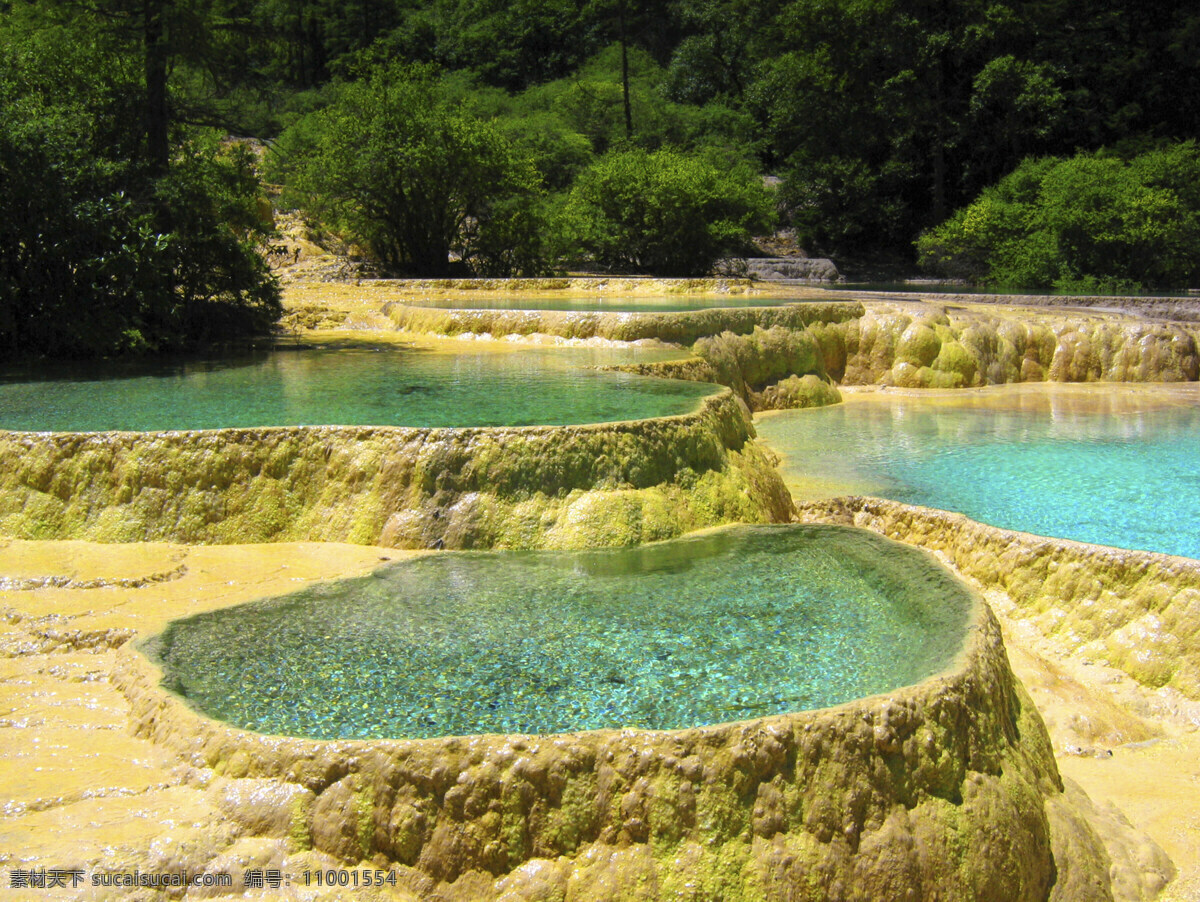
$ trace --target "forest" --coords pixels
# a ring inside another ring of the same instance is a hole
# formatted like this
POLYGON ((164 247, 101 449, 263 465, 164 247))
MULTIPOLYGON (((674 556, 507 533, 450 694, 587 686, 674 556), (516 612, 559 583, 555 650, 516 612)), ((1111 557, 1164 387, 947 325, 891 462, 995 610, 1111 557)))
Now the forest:
POLYGON ((323 230, 363 249, 390 273, 420 276, 533 274, 579 270, 667 275, 705 274, 722 258, 749 252, 751 237, 788 227, 808 254, 897 264, 986 285, 1099 291, 1192 287, 1200 281, 1200 8, 1170 0, 268 0, 0 0, 0 355, 100 356, 175 350, 263 328, 280 314, 279 289, 261 257, 272 230, 271 206, 298 209, 323 230))

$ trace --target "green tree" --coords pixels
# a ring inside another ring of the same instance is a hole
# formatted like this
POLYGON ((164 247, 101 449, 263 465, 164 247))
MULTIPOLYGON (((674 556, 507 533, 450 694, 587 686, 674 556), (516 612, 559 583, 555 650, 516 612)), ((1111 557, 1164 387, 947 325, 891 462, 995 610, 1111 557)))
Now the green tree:
POLYGON ((803 242, 828 251, 905 246, 920 229, 931 225, 1014 165, 1022 155, 1051 151, 1064 132, 1066 115, 1061 71, 1029 55, 1037 52, 1037 33, 1026 21, 1022 0, 790 0, 781 9, 769 34, 755 38, 761 57, 744 95, 770 137, 770 162, 786 175, 782 198, 803 242))
POLYGON ((1200 152, 1192 142, 1184 142, 1126 159, 1109 154, 1082 154, 1069 159, 1030 159, 967 207, 917 241, 922 264, 933 271, 992 284, 1015 287, 1090 290, 1187 287, 1200 279, 1200 152))
POLYGON ((719 166, 705 157, 669 149, 652 152, 633 149, 611 152, 583 172, 569 193, 563 212, 564 227, 588 262, 613 270, 668 276, 686 276, 707 274, 720 257, 747 251, 750 236, 770 228, 773 217, 773 197, 756 174, 745 164, 719 166))
POLYGON ((674 102, 663 94, 665 72, 646 51, 633 48, 627 52, 628 83, 633 135, 631 141, 626 130, 620 46, 611 45, 586 62, 574 76, 531 88, 520 96, 516 110, 522 114, 547 113, 559 118, 571 130, 587 138, 597 153, 603 153, 613 147, 634 145, 649 149, 670 145, 691 150, 710 145, 742 148, 744 153, 752 155, 755 147, 755 128, 751 117, 717 100, 701 106, 674 102))
POLYGON ((567 75, 602 45, 594 21, 585 4, 569 0, 436 0, 424 3, 413 3, 406 13, 403 26, 395 30, 387 40, 388 48, 409 60, 435 63, 450 70, 470 70, 485 84, 514 91, 567 75))
POLYGON ((9 21, 0 26, 0 185, 0 333, 0 347, 9 355, 94 356, 179 349, 265 330, 280 314, 278 287, 254 248, 269 226, 259 215, 261 197, 248 153, 235 146, 222 146, 214 135, 197 132, 177 136, 167 172, 146 156, 138 91, 143 73, 137 56, 114 53, 103 35, 75 24, 9 21))
POLYGON ((754 71, 765 55, 763 44, 772 28, 772 23, 782 4, 781 0, 676 0, 675 7, 684 35, 673 50, 665 85, 666 92, 673 100, 701 104, 717 99, 741 100, 754 76, 754 71))
POLYGON ((388 265, 412 275, 436 277, 449 274, 452 254, 485 270, 510 265, 485 261, 507 260, 518 269, 536 268, 527 231, 538 225, 534 209, 540 192, 540 180, 531 159, 518 153, 493 124, 481 120, 445 98, 431 70, 391 64, 370 70, 360 80, 342 84, 332 105, 300 122, 282 137, 280 148, 293 188, 306 206, 367 245, 388 265), (519 243, 527 250, 505 254, 519 243))

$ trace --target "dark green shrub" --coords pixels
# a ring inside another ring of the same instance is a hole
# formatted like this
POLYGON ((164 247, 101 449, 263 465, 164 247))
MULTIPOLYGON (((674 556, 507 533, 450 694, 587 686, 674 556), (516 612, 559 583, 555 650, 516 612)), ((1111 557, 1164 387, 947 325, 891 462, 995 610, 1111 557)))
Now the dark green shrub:
POLYGON ((342 84, 332 105, 296 123, 281 139, 282 168, 298 200, 346 234, 368 245, 381 260, 403 273, 437 278, 449 274, 451 253, 486 273, 535 273, 539 270, 537 201, 542 187, 532 159, 521 153, 494 126, 444 97, 432 70, 386 63, 364 74, 360 80, 342 84))
POLYGON ((172 161, 164 175, 147 167, 138 138, 141 113, 129 98, 136 95, 136 69, 72 35, 49 31, 0 43, 0 214, 0 354, 7 356, 98 356, 183 349, 266 330, 281 313, 278 287, 255 248, 271 227, 258 216, 261 193, 249 153, 237 145, 223 146, 211 132, 177 130, 172 161))
POLYGON ((563 212, 564 228, 586 261, 609 270, 669 276, 706 275, 720 257, 747 252, 750 236, 770 229, 773 219, 773 197, 750 167, 736 164, 722 169, 703 156, 670 150, 652 152, 633 149, 610 152, 582 173, 569 194, 563 212))

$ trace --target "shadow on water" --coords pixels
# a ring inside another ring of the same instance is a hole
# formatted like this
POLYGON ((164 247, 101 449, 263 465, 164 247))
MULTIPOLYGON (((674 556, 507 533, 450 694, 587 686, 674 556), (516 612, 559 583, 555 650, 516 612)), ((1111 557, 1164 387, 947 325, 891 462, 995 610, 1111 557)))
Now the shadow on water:
POLYGON ((67 382, 98 382, 140 378, 168 379, 262 365, 271 354, 267 351, 246 351, 217 357, 207 355, 192 357, 153 357, 104 360, 52 361, 34 361, 0 367, 0 384, 67 382))

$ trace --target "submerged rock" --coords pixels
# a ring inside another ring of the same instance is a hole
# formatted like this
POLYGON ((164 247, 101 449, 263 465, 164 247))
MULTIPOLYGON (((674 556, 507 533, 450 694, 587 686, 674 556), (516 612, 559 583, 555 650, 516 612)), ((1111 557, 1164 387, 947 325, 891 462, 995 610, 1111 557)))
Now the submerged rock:
POLYGON ((405 886, 446 899, 574 898, 585 899, 675 898, 684 888, 695 899, 761 898, 770 900, 929 899, 1079 900, 1109 898, 1108 852, 1065 793, 1041 719, 1009 669, 996 620, 983 605, 958 666, 914 687, 830 709, 697 729, 656 732, 610 730, 549 736, 486 736, 404 741, 307 741, 242 732, 202 718, 158 687, 159 672, 132 648, 123 649, 116 681, 132 705, 138 732, 177 751, 189 764, 253 784, 245 793, 220 783, 222 804, 277 804, 278 813, 247 812, 241 823, 277 836, 285 824, 296 847, 323 852, 351 864, 365 859, 395 868, 405 886))

